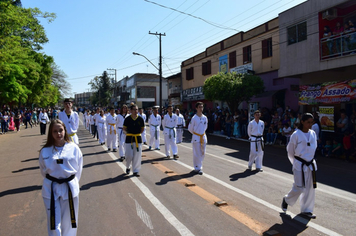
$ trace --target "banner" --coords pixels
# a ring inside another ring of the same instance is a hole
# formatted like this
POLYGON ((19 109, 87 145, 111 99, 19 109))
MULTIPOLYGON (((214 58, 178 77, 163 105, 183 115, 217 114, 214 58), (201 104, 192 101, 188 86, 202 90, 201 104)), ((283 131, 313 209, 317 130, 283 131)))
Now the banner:
POLYGON ((347 102, 351 101, 356 99, 356 79, 350 80, 339 82, 328 82, 319 84, 309 85, 301 85, 300 87, 299 105, 306 105, 325 104, 329 104, 347 102))
POLYGON ((319 116, 321 127, 321 131, 334 132, 334 107, 332 106, 319 106, 319 116))
POLYGON ((224 56, 219 57, 219 72, 227 73, 228 71, 228 55, 224 55, 224 56))

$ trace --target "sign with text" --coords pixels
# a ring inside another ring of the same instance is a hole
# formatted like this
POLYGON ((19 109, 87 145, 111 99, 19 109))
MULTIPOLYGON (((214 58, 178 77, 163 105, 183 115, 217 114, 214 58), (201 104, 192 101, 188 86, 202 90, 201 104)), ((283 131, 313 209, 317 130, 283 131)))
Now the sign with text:
POLYGON ((224 56, 219 57, 219 72, 226 73, 228 72, 228 55, 224 55, 224 56))
POLYGON ((182 101, 193 101, 204 100, 205 98, 205 97, 203 93, 203 87, 201 86, 199 87, 198 87, 187 89, 182 91, 182 101))
POLYGON ((321 127, 321 131, 334 132, 334 107, 332 106, 319 106, 319 116, 321 127))
POLYGON ((252 72, 253 68, 253 64, 251 63, 243 65, 236 67, 235 67, 231 69, 230 70, 231 73, 234 72, 238 74, 243 74, 248 72, 248 70, 251 70, 252 72))

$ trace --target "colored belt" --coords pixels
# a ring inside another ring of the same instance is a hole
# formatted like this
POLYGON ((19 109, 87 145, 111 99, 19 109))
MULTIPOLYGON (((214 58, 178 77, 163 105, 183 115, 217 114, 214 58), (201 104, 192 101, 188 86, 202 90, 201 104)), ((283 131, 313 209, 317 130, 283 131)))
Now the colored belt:
POLYGON ((159 125, 152 125, 152 124, 150 125, 155 127, 155 138, 157 141, 158 137, 157 128, 159 125))
POLYGON ((108 123, 109 126, 110 124, 110 134, 112 134, 112 129, 111 128, 115 129, 114 130, 115 135, 116 134, 115 123, 108 123))
POLYGON ((177 129, 182 129, 183 127, 183 125, 177 125, 177 129))
POLYGON ((120 142, 122 134, 123 134, 123 127, 118 127, 118 129, 121 129, 119 137, 119 142, 120 142))
POLYGON ((68 189, 68 197, 70 212, 72 228, 77 228, 75 216, 75 212, 73 200, 72 192, 70 187, 68 183, 69 182, 75 178, 75 175, 71 175, 69 178, 63 179, 58 179, 49 175, 50 174, 46 174, 46 178, 52 181, 51 186, 51 196, 50 215, 50 222, 51 230, 55 230, 55 202, 53 188, 53 183, 55 182, 59 184, 66 183, 67 183, 68 189))
POLYGON ((139 151, 138 141, 137 137, 141 136, 141 134, 135 134, 127 133, 126 136, 132 137, 131 140, 131 148, 133 149, 132 143, 133 143, 132 139, 135 138, 135 140, 137 151, 139 151))
POLYGON ((297 156, 294 156, 295 158, 296 159, 302 163, 302 172, 303 184, 305 187, 305 178, 303 168, 304 164, 305 165, 307 166, 312 165, 313 170, 312 171, 313 188, 316 188, 317 187, 316 180, 316 168, 313 162, 314 158, 309 162, 308 162, 305 160, 297 156))
POLYGON ((176 136, 175 132, 174 127, 169 127, 165 126, 165 128, 169 129, 169 139, 171 139, 171 131, 173 131, 173 135, 174 139, 176 136))
POLYGON ((256 139, 254 141, 250 140, 250 142, 255 142, 256 152, 258 152, 258 147, 257 143, 260 142, 261 144, 262 151, 264 151, 264 145, 262 137, 264 136, 260 136, 250 135, 256 139))
POLYGON ((75 133, 71 133, 73 134, 68 134, 68 135, 71 139, 73 143, 74 141, 73 136, 77 134, 75 133))
POLYGON ((199 134, 195 132, 192 133, 200 137, 200 140, 201 150, 204 155, 204 141, 203 136, 204 138, 205 133, 201 134, 199 134))

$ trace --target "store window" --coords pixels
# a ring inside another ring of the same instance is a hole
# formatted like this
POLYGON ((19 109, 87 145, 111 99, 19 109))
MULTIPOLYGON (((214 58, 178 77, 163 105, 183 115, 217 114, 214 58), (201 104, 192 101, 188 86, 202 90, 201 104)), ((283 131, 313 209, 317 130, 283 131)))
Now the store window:
POLYGON ((287 28, 288 45, 289 45, 306 40, 307 38, 307 24, 306 22, 302 22, 302 23, 297 24, 287 28))
POLYGON ((272 57, 273 53, 272 52, 272 38, 269 38, 262 41, 262 58, 265 58, 272 57))
POLYGON ((248 46, 243 48, 243 63, 245 64, 251 62, 252 62, 252 56, 251 45, 248 46))
POLYGON ((202 75, 207 75, 211 74, 211 62, 209 59, 209 61, 202 63, 202 75))

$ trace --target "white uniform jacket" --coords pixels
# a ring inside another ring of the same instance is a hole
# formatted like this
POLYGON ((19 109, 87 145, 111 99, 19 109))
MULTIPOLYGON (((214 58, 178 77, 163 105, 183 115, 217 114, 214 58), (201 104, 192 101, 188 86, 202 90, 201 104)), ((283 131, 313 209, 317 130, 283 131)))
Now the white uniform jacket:
POLYGON ((66 128, 67 131, 69 135, 77 132, 79 125, 79 117, 77 112, 72 111, 70 116, 69 119, 65 111, 61 111, 63 112, 60 112, 58 118, 65 124, 66 128))
MULTIPOLYGON (((298 129, 291 135, 290 140, 288 144, 286 150, 287 148, 288 157, 293 166, 293 170, 294 169, 298 171, 302 171, 301 170, 302 163, 294 158, 294 156, 297 156, 303 159, 309 163, 312 159, 316 169, 317 171, 317 166, 315 160, 313 160, 316 148, 317 148, 317 140, 316 133, 312 130, 311 129, 306 133, 302 132, 302 131, 298 129)), ((306 168, 310 168, 312 171, 312 165, 306 166, 308 165, 304 165, 304 171, 303 169, 304 172, 306 168)))
POLYGON ((98 120, 99 120, 101 116, 100 117, 100 113, 95 113, 94 115, 95 125, 98 126, 98 120))
POLYGON ((115 113, 113 117, 110 113, 106 118, 107 130, 108 135, 111 134, 116 134, 116 125, 117 117, 115 113))
POLYGON ((94 116, 95 115, 90 115, 90 125, 95 125, 94 116))
POLYGON ((177 128, 182 128, 186 126, 185 120, 183 115, 182 114, 178 114, 180 115, 177 115, 178 119, 177 126, 177 128))
MULTIPOLYGON (((140 114, 139 112, 138 115, 142 117, 144 121, 145 123, 146 121, 146 114, 144 113, 140 114)), ((143 128, 146 129, 146 126, 143 128)))
POLYGON ((39 114, 39 118, 38 118, 41 123, 46 124, 50 121, 48 116, 47 113, 40 112, 42 113, 39 114))
MULTIPOLYGON (((254 120, 250 121, 248 127, 248 135, 251 141, 255 141, 256 137, 252 137, 255 136, 263 136, 264 128, 264 122, 261 120, 260 119, 258 123, 254 120)), ((263 139, 263 137, 260 138, 263 139)))
POLYGON ((153 130, 157 130, 159 132, 161 124, 161 117, 158 113, 156 116, 153 114, 151 114, 149 119, 148 123, 150 127, 151 133, 153 130))
MULTIPOLYGON (((81 151, 78 146, 74 142, 70 142, 61 147, 55 149, 54 146, 48 147, 43 148, 40 152, 39 159, 39 163, 42 176, 44 177, 42 189, 42 194, 43 198, 51 199, 51 185, 52 181, 46 178, 46 174, 58 179, 64 179, 68 178, 73 175, 76 177, 68 183, 71 189, 73 197, 77 197, 79 193, 79 181, 81 177, 83 165, 83 156, 81 151), (64 164, 58 164, 58 160, 62 159, 64 164)), ((68 198, 68 190, 66 184, 59 184, 53 181, 53 188, 54 196, 55 200, 61 197, 65 200, 69 199, 68 198)))
POLYGON ((168 135, 173 138, 174 137, 176 137, 176 127, 178 122, 178 118, 176 114, 172 114, 172 116, 171 116, 167 113, 164 117, 163 122, 162 120, 162 125, 164 129, 163 132, 166 135, 168 135))
POLYGON ((196 142, 200 142, 200 135, 203 135, 203 139, 204 143, 207 143, 207 137, 205 133, 206 130, 208 126, 208 120, 206 116, 203 113, 201 117, 200 117, 195 114, 191 120, 188 127, 189 132, 192 133, 192 143, 196 142), (194 134, 195 132, 196 134, 194 134))

